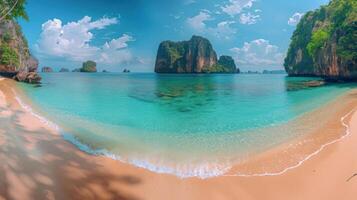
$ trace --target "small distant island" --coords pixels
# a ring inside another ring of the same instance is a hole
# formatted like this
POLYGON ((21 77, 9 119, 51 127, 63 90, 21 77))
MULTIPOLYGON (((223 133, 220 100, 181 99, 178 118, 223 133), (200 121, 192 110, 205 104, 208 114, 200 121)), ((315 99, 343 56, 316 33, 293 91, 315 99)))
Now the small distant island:
POLYGON ((82 68, 80 68, 80 72, 97 72, 97 70, 96 66, 97 66, 96 62, 89 60, 87 61, 82 64, 82 68))
POLYGON ((54 72, 52 68, 47 66, 43 67, 42 66, 41 72, 46 73, 50 73, 54 72))
POLYGON ((200 36, 192 36, 192 38, 188 41, 175 42, 171 41, 167 41, 161 42, 158 49, 156 61, 155 66, 155 72, 158 73, 239 73, 240 71, 236 66, 232 57, 228 56, 222 56, 217 60, 217 55, 212 46, 209 40, 200 36))
POLYGON ((61 72, 63 73, 64 72, 69 72, 69 69, 67 68, 62 68, 58 71, 61 72))

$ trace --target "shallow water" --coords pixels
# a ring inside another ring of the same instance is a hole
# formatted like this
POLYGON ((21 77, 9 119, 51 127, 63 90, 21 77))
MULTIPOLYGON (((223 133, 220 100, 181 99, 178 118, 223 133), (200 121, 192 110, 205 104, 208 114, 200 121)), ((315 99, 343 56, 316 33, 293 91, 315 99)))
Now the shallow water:
POLYGON ((289 138, 295 137, 296 131, 284 129, 280 132, 271 132, 267 133, 259 130, 282 125, 326 103, 343 94, 350 89, 351 85, 329 85, 313 88, 307 88, 302 82, 314 79, 308 78, 293 78, 280 75, 175 75, 97 73, 93 74, 73 73, 44 73, 42 87, 35 87, 27 85, 21 85, 25 92, 30 98, 33 104, 39 107, 42 115, 58 123, 63 130, 65 137, 75 143, 84 150, 94 153, 99 153, 159 172, 171 173, 181 176, 198 176, 203 177, 216 175, 224 173, 231 166, 252 152, 273 146, 289 138))

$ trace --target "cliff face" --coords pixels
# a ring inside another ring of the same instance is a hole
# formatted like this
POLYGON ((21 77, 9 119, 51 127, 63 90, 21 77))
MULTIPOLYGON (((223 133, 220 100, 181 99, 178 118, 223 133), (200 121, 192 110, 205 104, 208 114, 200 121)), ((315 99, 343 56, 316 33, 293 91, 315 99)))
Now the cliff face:
POLYGON ((28 82, 33 83, 38 82, 40 79, 38 75, 36 75, 36 80, 28 80, 27 78, 35 77, 33 73, 37 72, 38 64, 38 60, 32 56, 29 50, 28 46, 27 41, 23 35, 20 27, 15 21, 11 20, 6 20, 1 22, 0 23, 0 74, 6 76, 11 77, 15 76, 20 72, 22 72, 21 77, 15 78, 16 80, 28 82))
POLYGON ((193 36, 189 41, 175 42, 169 41, 165 41, 160 44, 158 49, 155 67, 155 72, 158 73, 221 73, 225 72, 230 73, 236 73, 235 65, 233 59, 234 69, 232 69, 232 64, 226 69, 227 66, 219 65, 217 58, 217 55, 208 39, 198 36, 193 36))
POLYGON ((292 76, 319 76, 331 79, 356 80, 357 76, 357 3, 355 0, 333 0, 326 6, 322 6, 320 9, 306 13, 298 25, 292 37, 291 42, 284 65, 288 74, 292 76))
POLYGON ((14 20, 8 20, 0 23, 0 45, 2 50, 0 53, 0 72, 13 72, 25 70, 26 71, 36 71, 38 67, 38 63, 37 59, 33 57, 30 53, 28 46, 27 41, 23 35, 20 27, 14 20), (4 59, 4 53, 12 54, 12 58, 4 59))

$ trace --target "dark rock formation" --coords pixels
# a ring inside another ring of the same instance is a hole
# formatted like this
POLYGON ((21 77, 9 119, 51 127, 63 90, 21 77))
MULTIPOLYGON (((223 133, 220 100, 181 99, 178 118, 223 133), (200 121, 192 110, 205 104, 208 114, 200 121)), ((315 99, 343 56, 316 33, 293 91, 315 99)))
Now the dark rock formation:
POLYGON ((54 70, 50 67, 47 66, 43 67, 42 66, 41 72, 46 73, 52 73, 53 71, 54 70))
POLYGON ((13 76, 14 80, 22 82, 30 83, 31 84, 35 84, 40 83, 41 79, 41 77, 37 74, 39 73, 33 72, 22 71, 18 72, 14 77, 13 76))
POLYGON ((96 62, 92 61, 89 60, 89 61, 84 62, 82 66, 82 68, 80 68, 80 72, 97 72, 96 66, 96 62))
POLYGON ((198 36, 194 36, 188 41, 175 42, 169 41, 165 41, 160 44, 158 49, 155 67, 155 72, 158 73, 236 73, 236 68, 234 62, 232 58, 228 56, 223 56, 221 62, 217 62, 217 56, 210 42, 205 38, 198 36))
POLYGON ((80 72, 80 68, 76 68, 71 71, 73 72, 80 72))
POLYGON ((106 70, 102 70, 103 73, 108 73, 108 71, 106 70))
POLYGON ((292 37, 291 42, 284 65, 287 72, 290 76, 318 76, 334 80, 357 80, 357 45, 356 41, 357 29, 357 4, 352 0, 332 0, 327 6, 323 6, 319 9, 306 13, 298 25, 292 37))
POLYGON ((67 68, 62 68, 58 71, 61 72, 69 72, 69 69, 67 68))
MULTIPOLYGON (((38 60, 32 56, 29 50, 26 38, 22 35, 21 27, 13 20, 5 20, 0 22, 0 75, 10 77, 14 77, 17 73, 22 72, 19 76, 23 77, 24 73, 28 73, 31 79, 37 70, 38 66, 38 60)), ((24 80, 22 79, 16 79, 17 80, 24 80)), ((37 74, 36 77, 40 77, 37 74)), ((33 82, 31 81, 25 81, 28 82, 33 82)), ((37 80, 39 78, 34 78, 37 80)))
POLYGON ((125 68, 123 71, 123 73, 130 73, 130 70, 125 68))

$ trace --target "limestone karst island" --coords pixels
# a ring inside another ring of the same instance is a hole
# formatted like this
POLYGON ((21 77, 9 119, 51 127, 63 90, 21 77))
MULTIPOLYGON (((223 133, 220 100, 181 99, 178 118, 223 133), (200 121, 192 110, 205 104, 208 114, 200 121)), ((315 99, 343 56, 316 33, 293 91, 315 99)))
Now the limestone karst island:
POLYGON ((0 200, 229 200, 356 200, 357 193, 357 0, 296 0, 282 1, 260 0, 162 0, 140 1, 114 0, 55 0, 0 0, 0 200))

